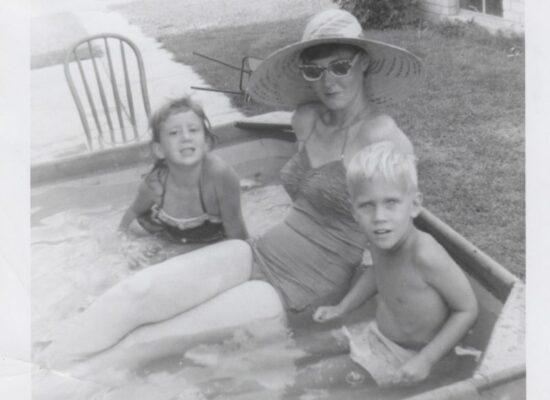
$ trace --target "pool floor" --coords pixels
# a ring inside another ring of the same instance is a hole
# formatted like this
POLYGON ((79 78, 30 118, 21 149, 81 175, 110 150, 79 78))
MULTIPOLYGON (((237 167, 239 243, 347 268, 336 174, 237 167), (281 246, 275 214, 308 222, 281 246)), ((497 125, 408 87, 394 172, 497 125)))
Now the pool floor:
MULTIPOLYGON (((290 315, 288 329, 275 321, 271 330, 267 321, 216 333, 201 340, 181 346, 172 355, 142 363, 131 371, 115 365, 84 377, 48 369, 48 345, 60 323, 86 308, 92 301, 111 286, 136 272, 126 254, 143 251, 146 261, 141 269, 190 249, 146 234, 138 235, 132 243, 121 243, 116 231, 120 218, 132 199, 137 187, 140 171, 104 178, 96 177, 39 188, 32 192, 31 240, 32 252, 32 331, 33 359, 36 364, 33 375, 33 400, 79 399, 116 400, 128 399, 145 400, 222 399, 377 399, 390 400, 403 398, 469 376, 476 364, 471 360, 464 362, 450 374, 436 377, 412 389, 379 389, 365 372, 349 358, 347 344, 341 333, 341 321, 314 325, 310 314, 290 315)), ((252 181, 243 182, 247 188, 243 193, 243 210, 246 223, 252 236, 259 235, 285 216, 291 202, 280 185, 258 186, 252 181)), ((345 324, 354 324, 373 314, 373 304, 369 303, 346 318, 345 324)))

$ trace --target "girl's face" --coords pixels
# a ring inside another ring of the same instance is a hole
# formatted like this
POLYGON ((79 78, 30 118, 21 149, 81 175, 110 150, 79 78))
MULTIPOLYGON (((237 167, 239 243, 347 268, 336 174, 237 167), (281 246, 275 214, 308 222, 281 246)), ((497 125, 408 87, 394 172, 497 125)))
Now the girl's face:
MULTIPOLYGON (((364 71, 366 71, 368 64, 368 60, 364 54, 360 53, 346 76, 335 76, 326 70, 318 80, 310 82, 312 88, 318 96, 319 100, 332 110, 340 110, 348 107, 363 96, 364 86, 364 71)), ((352 60, 357 52, 350 49, 338 49, 328 56, 311 60, 308 64, 326 67, 330 64, 340 60, 352 60)))
POLYGON ((184 165, 194 165, 200 163, 202 159, 208 150, 208 146, 202 119, 190 110, 170 115, 161 126, 159 138, 159 143, 155 142, 153 146, 156 156, 160 158, 164 158, 169 164, 184 165))

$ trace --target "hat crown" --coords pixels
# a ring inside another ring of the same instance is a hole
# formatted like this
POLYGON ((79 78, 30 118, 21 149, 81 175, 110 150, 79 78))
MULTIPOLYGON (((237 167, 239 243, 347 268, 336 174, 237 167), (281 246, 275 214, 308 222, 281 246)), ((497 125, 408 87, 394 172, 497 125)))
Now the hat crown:
POLYGON ((357 38, 362 36, 362 28, 357 19, 350 13, 346 11, 338 9, 330 9, 316 15, 306 26, 302 37, 302 41, 306 41, 325 38, 357 38))

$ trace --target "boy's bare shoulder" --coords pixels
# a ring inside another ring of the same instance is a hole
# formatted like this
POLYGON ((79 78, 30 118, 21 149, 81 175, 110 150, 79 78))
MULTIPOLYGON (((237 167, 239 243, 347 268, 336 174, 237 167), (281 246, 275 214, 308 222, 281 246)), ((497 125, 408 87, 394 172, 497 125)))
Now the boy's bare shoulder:
POLYGON ((427 278, 439 274, 444 273, 450 269, 459 268, 452 258, 442 245, 435 240, 430 234, 420 231, 419 234, 415 251, 414 260, 415 265, 427 278))

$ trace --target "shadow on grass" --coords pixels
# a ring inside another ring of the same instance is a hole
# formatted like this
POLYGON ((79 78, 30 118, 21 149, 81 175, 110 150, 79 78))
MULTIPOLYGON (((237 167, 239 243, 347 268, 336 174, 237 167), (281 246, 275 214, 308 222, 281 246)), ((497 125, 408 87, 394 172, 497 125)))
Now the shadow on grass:
MULTIPOLYGON (((406 48, 424 59, 428 72, 428 77, 423 90, 401 103, 381 110, 393 116, 398 124, 414 143, 420 161, 419 166, 420 184, 425 196, 425 205, 467 238, 523 279, 525 273, 524 164, 524 37, 493 35, 472 23, 445 23, 392 30, 366 32, 367 37, 406 48)), ((246 55, 264 58, 277 49, 298 40, 306 20, 302 18, 288 21, 260 24, 234 28, 212 29, 158 38, 178 61, 191 66, 212 86, 220 89, 237 90, 239 81, 239 73, 191 54, 194 50, 238 66, 246 55)), ((253 103, 244 103, 240 96, 232 96, 233 104, 249 115, 272 111, 269 107, 253 103)))

